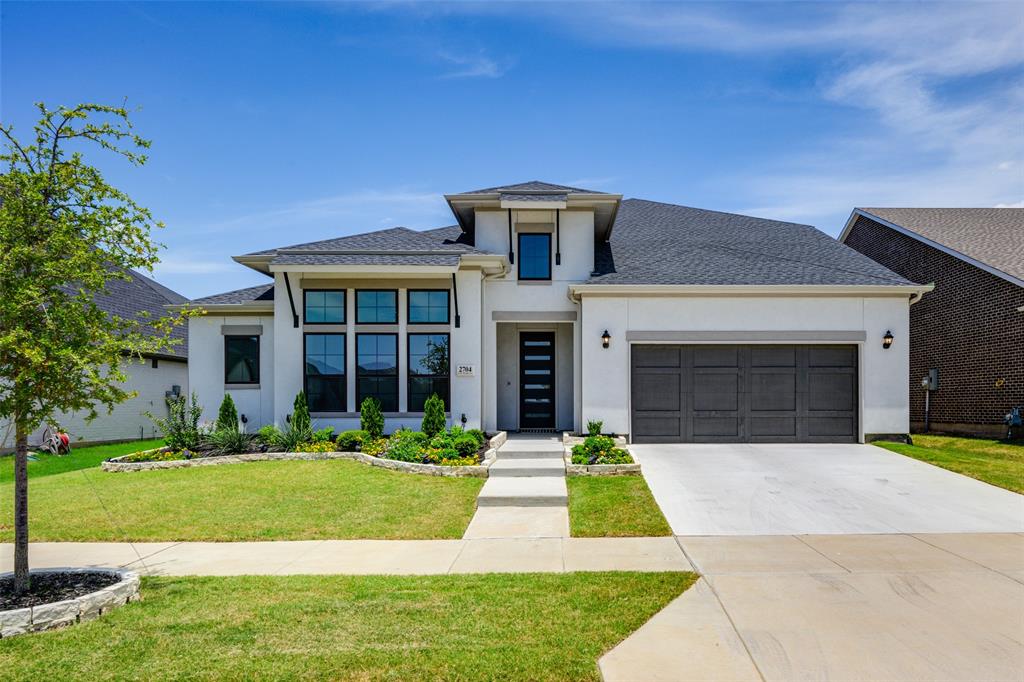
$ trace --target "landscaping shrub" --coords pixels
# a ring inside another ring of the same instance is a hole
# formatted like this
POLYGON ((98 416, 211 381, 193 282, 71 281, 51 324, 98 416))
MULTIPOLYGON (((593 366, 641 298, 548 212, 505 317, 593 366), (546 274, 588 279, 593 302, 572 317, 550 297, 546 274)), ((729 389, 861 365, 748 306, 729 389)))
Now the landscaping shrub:
POLYGON ((349 430, 341 433, 337 438, 337 446, 339 451, 348 452, 352 452, 359 451, 368 437, 366 431, 360 430, 349 430))
POLYGON ((312 432, 310 428, 300 429, 293 423, 287 425, 285 429, 278 432, 276 436, 275 448, 285 452, 293 452, 298 451, 299 446, 312 442, 312 432))
POLYGON ((361 452, 368 455, 378 457, 383 456, 388 443, 388 440, 384 438, 367 438, 363 443, 361 447, 361 452))
POLYGON ((475 456, 481 445, 473 435, 465 433, 453 438, 453 447, 458 453, 460 457, 470 457, 475 456))
POLYGON ((167 418, 157 417, 150 413, 145 413, 163 434, 167 446, 173 449, 196 449, 200 444, 202 434, 199 428, 199 422, 202 412, 196 394, 192 392, 190 405, 185 396, 172 397, 167 400, 169 413, 167 418))
POLYGON ((375 398, 371 397, 367 397, 362 402, 360 406, 360 425, 362 430, 366 431, 370 438, 375 440, 379 439, 383 436, 384 426, 384 419, 379 401, 375 398))
POLYGON ((213 454, 220 455, 238 454, 247 452, 251 449, 253 437, 237 428, 233 429, 218 429, 204 436, 204 444, 208 445, 213 454))
POLYGON ((446 419, 444 411, 444 401, 435 393, 430 396, 425 402, 424 407, 424 415, 421 426, 422 432, 428 436, 432 437, 443 431, 446 425, 446 419))
POLYGON ((169 461, 185 459, 191 459, 195 454, 188 449, 178 450, 167 449, 153 452, 145 452, 133 453, 125 456, 119 461, 128 462, 148 462, 169 461))
POLYGON ((614 439, 607 436, 593 435, 587 437, 584 442, 573 447, 572 452, 572 463, 577 464, 589 465, 594 464, 624 464, 633 463, 632 457, 623 449, 616 447, 614 439))
POLYGON ((587 427, 588 435, 593 436, 598 436, 601 434, 603 426, 603 421, 599 420, 588 420, 587 427))
POLYGON ((255 436, 258 441, 267 446, 273 446, 278 442, 280 435, 280 431, 274 424, 268 424, 259 428, 255 436))
POLYGON ((465 432, 466 434, 471 436, 477 441, 478 447, 482 446, 487 439, 483 431, 479 429, 471 429, 465 432))
POLYGON ((218 431, 239 431, 239 420, 237 410, 234 402, 230 394, 225 395, 220 405, 215 429, 218 431))
POLYGON ((384 456, 389 459, 408 462, 422 462, 424 445, 426 438, 425 434, 404 429, 399 429, 393 433, 388 440, 386 452, 384 456))
POLYGON ((314 453, 318 453, 333 452, 337 450, 335 443, 331 440, 316 440, 309 442, 300 444, 295 447, 295 452, 314 453))
POLYGON ((296 396, 293 405, 293 414, 290 423, 293 428, 301 432, 307 431, 312 433, 312 429, 311 420, 306 397, 302 390, 296 396))
POLYGON ((311 441, 315 443, 330 442, 334 441, 334 431, 333 427, 326 427, 317 431, 313 432, 311 441))

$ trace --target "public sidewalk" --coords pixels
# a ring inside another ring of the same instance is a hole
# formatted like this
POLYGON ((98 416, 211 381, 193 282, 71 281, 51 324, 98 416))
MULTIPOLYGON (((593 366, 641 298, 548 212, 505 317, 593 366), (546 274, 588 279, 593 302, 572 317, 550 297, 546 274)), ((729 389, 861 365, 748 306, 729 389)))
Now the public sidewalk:
MULTIPOLYGON (((85 566, 130 567, 144 575, 227 575, 376 574, 419 575, 459 573, 500 573, 602 571, 688 571, 692 568, 673 538, 553 538, 429 540, 342 540, 214 543, 208 542, 152 543, 34 543, 30 544, 30 568, 85 566)), ((13 544, 0 544, 0 565, 10 565, 13 560, 13 544)))

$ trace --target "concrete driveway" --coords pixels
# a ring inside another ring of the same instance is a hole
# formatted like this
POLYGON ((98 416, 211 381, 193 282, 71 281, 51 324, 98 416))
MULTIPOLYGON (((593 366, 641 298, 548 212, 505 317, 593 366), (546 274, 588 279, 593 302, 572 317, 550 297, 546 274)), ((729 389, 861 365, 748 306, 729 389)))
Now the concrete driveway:
POLYGON ((656 444, 630 446, 656 499, 676 535, 689 536, 843 534, 1024 532, 1024 496, 870 445, 810 444, 656 444))

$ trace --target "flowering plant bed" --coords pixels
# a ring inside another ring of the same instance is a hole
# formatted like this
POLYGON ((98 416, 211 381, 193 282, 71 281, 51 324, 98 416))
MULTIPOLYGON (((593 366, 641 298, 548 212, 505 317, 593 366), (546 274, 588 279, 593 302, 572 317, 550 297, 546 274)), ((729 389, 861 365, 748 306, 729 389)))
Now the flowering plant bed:
POLYGON ((0 638, 6 638, 20 634, 68 626, 80 621, 93 619, 120 605, 139 599, 139 577, 135 572, 109 569, 94 569, 59 568, 32 571, 30 575, 31 585, 29 592, 16 596, 13 592, 13 573, 0 574, 0 638))
POLYGON ((594 435, 572 446, 566 445, 564 459, 568 476, 592 475, 635 475, 640 473, 640 467, 627 450, 617 446, 613 437, 594 435))

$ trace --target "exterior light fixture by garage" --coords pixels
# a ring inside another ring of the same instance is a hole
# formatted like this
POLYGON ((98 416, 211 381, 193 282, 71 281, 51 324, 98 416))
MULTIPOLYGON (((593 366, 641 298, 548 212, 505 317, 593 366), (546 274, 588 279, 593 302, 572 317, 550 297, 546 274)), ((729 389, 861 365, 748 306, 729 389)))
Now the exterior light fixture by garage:
POLYGON ((607 349, 610 346, 611 336, 607 328, 603 333, 601 337, 602 343, 603 348, 607 349))
POLYGON ((892 332, 887 330, 887 331, 883 337, 883 349, 889 349, 893 343, 894 339, 892 332))

